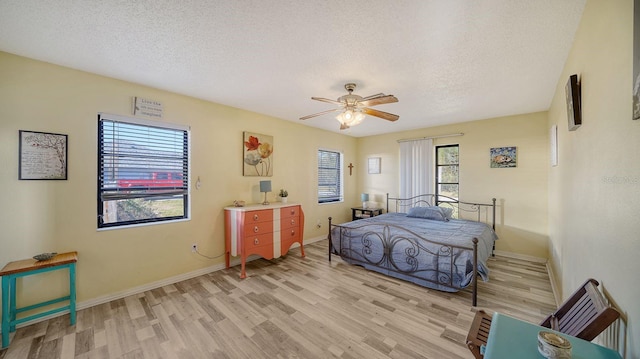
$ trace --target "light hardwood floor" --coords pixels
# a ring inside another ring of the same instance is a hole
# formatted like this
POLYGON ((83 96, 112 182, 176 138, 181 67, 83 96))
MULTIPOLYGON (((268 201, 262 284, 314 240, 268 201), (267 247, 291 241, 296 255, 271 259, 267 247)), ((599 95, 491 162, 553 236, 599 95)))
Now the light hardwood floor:
MULTIPOLYGON (((331 264, 327 260, 327 242, 323 241, 305 246, 306 258, 300 257, 298 248, 292 249, 287 256, 273 261, 257 260, 247 264, 248 279, 240 280, 237 266, 79 311, 75 327, 68 326, 68 315, 18 329, 9 347, 0 351, 0 359, 20 358, 344 358, 474 358, 465 346, 465 339, 475 311, 470 305, 471 292, 444 293, 386 277, 343 262, 335 255, 331 264)), ((495 256, 489 260, 490 281, 479 285, 478 308, 506 313, 525 320, 538 322, 556 307, 546 269, 543 264, 495 256)))

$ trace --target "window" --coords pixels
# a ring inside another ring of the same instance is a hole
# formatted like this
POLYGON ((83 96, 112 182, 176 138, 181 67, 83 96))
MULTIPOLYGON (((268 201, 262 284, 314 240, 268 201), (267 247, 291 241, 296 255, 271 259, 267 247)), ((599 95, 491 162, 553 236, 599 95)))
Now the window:
POLYGON ((339 202, 343 200, 343 196, 342 179, 343 175, 342 166, 342 155, 340 152, 325 150, 318 150, 318 203, 339 202))
POLYGON ((441 195, 451 197, 457 200, 459 197, 459 145, 448 145, 444 146, 436 146, 436 195, 441 195))
POLYGON ((126 225, 184 219, 188 218, 189 129, 183 126, 133 119, 127 119, 101 113, 98 118, 98 228, 116 227, 126 225))

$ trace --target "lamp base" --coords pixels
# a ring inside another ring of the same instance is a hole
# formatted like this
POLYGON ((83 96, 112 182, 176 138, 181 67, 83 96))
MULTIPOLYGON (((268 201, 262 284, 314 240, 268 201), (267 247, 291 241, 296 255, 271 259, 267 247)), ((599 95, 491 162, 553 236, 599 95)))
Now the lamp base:
POLYGON ((267 205, 271 204, 267 201, 267 192, 265 192, 265 199, 263 203, 261 204, 263 205, 267 205))
POLYGON ((363 209, 367 209, 368 206, 366 205, 369 204, 365 201, 364 203, 363 201, 362 207, 363 209))

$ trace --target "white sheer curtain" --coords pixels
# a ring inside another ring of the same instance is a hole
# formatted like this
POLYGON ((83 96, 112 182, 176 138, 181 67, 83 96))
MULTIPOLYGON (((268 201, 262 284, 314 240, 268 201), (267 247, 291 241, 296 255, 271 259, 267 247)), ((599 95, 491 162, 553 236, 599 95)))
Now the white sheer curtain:
POLYGON ((418 140, 400 141, 400 198, 408 198, 422 194, 433 193, 432 187, 434 166, 433 165, 433 139, 422 139, 418 140))

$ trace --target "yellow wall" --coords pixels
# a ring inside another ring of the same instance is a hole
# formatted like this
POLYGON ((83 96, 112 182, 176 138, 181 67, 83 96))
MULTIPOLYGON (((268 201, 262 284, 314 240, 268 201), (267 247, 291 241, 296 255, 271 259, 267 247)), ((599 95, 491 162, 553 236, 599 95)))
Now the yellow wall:
POLYGON ((565 299, 588 277, 597 278, 627 317, 627 358, 640 358, 640 288, 638 282, 640 246, 638 212, 640 205, 640 121, 632 121, 633 0, 588 0, 570 54, 558 83, 549 114, 549 127, 557 123, 559 131, 559 165, 549 171, 549 228, 551 243, 550 256, 565 299), (583 125, 575 131, 568 132, 564 86, 570 74, 578 74, 581 80, 582 92, 583 125))
POLYGON ((374 196, 374 201, 382 203, 387 192, 392 196, 397 196, 399 191, 399 145, 396 140, 459 133, 464 136, 435 139, 434 145, 460 144, 460 198, 464 201, 490 202, 493 197, 497 198, 497 232, 501 239, 496 244, 496 250, 546 258, 548 250, 547 196, 547 173, 549 166, 548 134, 546 121, 547 116, 546 112, 504 117, 368 137, 359 139, 357 165, 360 186, 357 193, 366 192, 374 196), (489 150, 493 147, 507 147, 516 145, 518 162, 516 168, 490 168, 489 150), (381 174, 368 174, 366 166, 368 157, 381 157, 382 169, 381 174))
MULTIPOLYGON (((348 204, 317 205, 317 169, 316 154, 318 147, 344 151, 347 164, 355 160, 357 142, 354 138, 192 98, 7 54, 0 53, 0 184, 2 192, 0 211, 0 267, 13 260, 28 258, 40 252, 78 250, 78 300, 82 302, 222 263, 224 258, 208 260, 191 253, 191 243, 197 243, 201 252, 210 256, 222 254, 224 250, 223 208, 238 199, 256 203, 264 199, 259 190, 259 177, 242 177, 243 130, 274 135, 274 176, 270 178, 274 192, 268 195, 273 202, 279 187, 288 189, 290 202, 301 202, 306 215, 305 240, 325 235, 327 230, 327 217, 331 215, 341 222, 349 218, 348 204), (192 130, 191 167, 192 180, 200 176, 202 187, 191 192, 191 221, 103 231, 96 231, 97 113, 103 112, 127 116, 131 114, 133 96, 158 100, 164 104, 164 121, 190 125, 192 130), (18 133, 19 129, 68 134, 68 181, 18 181, 18 133), (318 220, 322 220, 322 228, 315 227, 318 220)), ((26 278, 17 300, 23 305, 64 290, 64 274, 45 274, 26 278)), ((355 192, 357 176, 345 177, 345 193, 355 192)))

